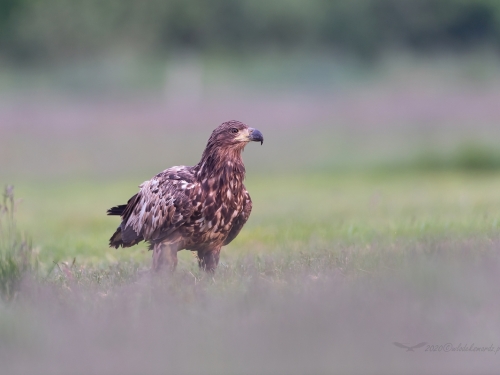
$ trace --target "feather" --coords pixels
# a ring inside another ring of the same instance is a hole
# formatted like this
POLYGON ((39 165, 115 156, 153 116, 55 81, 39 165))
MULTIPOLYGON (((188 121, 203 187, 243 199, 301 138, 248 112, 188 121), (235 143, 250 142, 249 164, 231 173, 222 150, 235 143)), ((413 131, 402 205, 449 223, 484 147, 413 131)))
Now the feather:
POLYGON ((121 216, 122 214, 125 210, 127 206, 128 205, 121 205, 113 207, 109 209, 108 208, 107 215, 114 215, 121 216))

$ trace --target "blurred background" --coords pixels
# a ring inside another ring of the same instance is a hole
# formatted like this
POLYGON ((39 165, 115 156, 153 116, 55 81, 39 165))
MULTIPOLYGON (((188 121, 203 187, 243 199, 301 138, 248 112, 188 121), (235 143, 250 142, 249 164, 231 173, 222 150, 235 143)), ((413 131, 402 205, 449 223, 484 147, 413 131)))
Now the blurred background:
POLYGON ((0 179, 2 183, 50 178, 146 177, 173 164, 196 163, 210 131, 223 121, 236 118, 262 130, 269 142, 247 162, 257 164, 259 171, 277 172, 301 167, 319 170, 380 166, 469 167, 500 168, 500 154, 497 145, 500 123, 500 4, 494 0, 356 0, 352 1, 298 0, 219 0, 208 2, 200 0, 101 0, 0 0, 0 179))

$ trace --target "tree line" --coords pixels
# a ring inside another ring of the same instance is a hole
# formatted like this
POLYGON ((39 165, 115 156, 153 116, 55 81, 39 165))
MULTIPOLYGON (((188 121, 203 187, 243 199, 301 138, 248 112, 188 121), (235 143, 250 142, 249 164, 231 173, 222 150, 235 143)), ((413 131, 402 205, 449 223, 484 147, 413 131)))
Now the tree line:
POLYGON ((186 48, 201 51, 247 52, 252 53, 264 49, 293 50, 339 50, 365 57, 373 57, 391 49, 400 48, 423 52, 441 49, 464 50, 485 46, 498 49, 500 45, 500 0, 252 0, 0 0, 0 58, 27 61, 92 56, 124 50, 148 55, 186 48))

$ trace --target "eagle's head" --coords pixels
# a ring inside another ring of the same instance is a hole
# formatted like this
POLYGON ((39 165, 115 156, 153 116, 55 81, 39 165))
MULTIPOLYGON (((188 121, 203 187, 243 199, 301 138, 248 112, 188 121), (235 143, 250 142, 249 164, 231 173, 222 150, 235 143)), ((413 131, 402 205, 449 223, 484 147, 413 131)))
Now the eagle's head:
POLYGON ((225 147, 241 149, 248 143, 252 141, 255 141, 263 143, 263 135, 259 130, 251 128, 239 121, 232 120, 223 123, 215 129, 210 137, 209 142, 220 147, 225 147))
POLYGON ((263 136, 260 131, 249 127, 241 122, 232 120, 223 123, 214 130, 209 139, 200 161, 197 165, 198 170, 197 175, 201 178, 216 175, 223 172, 232 174, 237 173, 243 174, 243 181, 245 170, 241 157, 241 153, 246 145, 251 141, 255 141, 263 143, 263 136))

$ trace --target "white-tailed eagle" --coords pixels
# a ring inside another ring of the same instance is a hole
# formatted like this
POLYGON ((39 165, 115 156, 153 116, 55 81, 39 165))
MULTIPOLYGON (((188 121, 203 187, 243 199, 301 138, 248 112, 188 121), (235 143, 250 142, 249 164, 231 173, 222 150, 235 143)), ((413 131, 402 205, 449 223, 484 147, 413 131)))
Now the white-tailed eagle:
POLYGON ((113 207, 107 211, 108 215, 119 215, 123 220, 110 240, 110 247, 130 247, 144 240, 150 244, 149 248, 153 251, 153 269, 158 270, 165 267, 173 271, 177 264, 177 252, 183 249, 197 251, 200 268, 213 272, 218 264, 221 247, 230 243, 238 234, 248 219, 252 208, 251 198, 243 183, 245 176, 245 169, 241 156, 244 147, 251 141, 263 142, 263 136, 261 132, 238 121, 229 121, 222 124, 212 132, 199 163, 194 166, 177 166, 167 169, 141 184, 139 192, 129 199, 127 204, 113 207))

